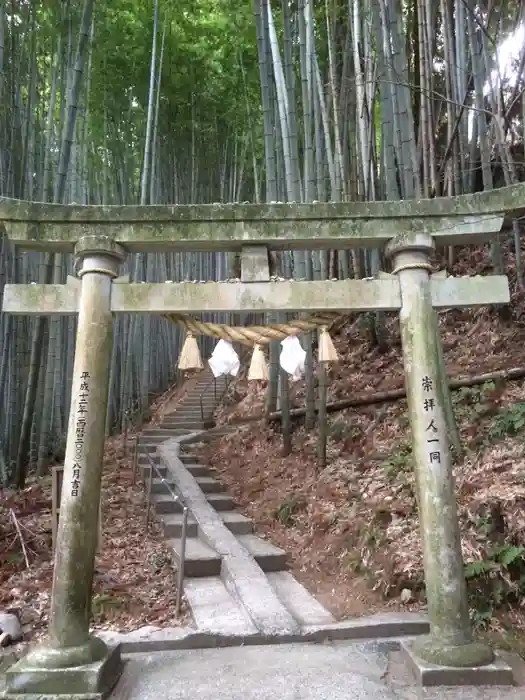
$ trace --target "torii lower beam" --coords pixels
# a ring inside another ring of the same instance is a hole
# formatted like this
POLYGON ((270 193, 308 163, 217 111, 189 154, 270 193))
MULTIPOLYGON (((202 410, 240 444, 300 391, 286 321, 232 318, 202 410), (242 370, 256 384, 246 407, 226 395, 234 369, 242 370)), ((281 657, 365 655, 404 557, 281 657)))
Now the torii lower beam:
MULTIPOLYGON (((399 279, 383 274, 381 279, 306 282, 286 281, 265 283, 217 282, 195 283, 124 283, 112 285, 110 308, 112 313, 151 313, 161 315, 172 313, 193 314, 216 312, 260 312, 285 310, 291 312, 339 312, 398 311, 401 307, 401 295, 399 279)), ((3 311, 10 314, 65 315, 78 313, 80 304, 80 281, 70 277, 65 285, 19 284, 6 284, 4 290, 3 311)), ((504 276, 442 278, 438 274, 431 279, 432 306, 437 309, 470 307, 509 303, 510 298, 508 279, 504 276)))

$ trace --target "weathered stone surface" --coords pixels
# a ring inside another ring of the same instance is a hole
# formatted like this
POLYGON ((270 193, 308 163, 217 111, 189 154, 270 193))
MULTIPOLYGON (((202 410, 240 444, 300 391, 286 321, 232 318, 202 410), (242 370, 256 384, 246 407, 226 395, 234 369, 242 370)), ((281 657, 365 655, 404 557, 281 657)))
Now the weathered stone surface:
POLYGON ((385 310, 395 310, 400 308, 400 294, 397 279, 387 280, 365 280, 319 281, 314 282, 296 281, 237 283, 220 283, 210 282, 203 284, 180 283, 176 284, 145 284, 123 285, 115 288, 112 303, 113 310, 121 312, 136 311, 149 311, 153 313, 185 313, 241 311, 285 310, 299 312, 338 311, 350 309, 358 311, 385 310))
POLYGON ((400 637, 411 637, 429 632, 428 621, 420 615, 413 613, 386 613, 344 620, 337 622, 303 626, 294 634, 280 634, 268 635, 251 630, 203 631, 188 627, 180 628, 157 628, 149 626, 124 634, 113 632, 99 632, 99 636, 108 644, 120 644, 123 653, 133 654, 137 653, 191 649, 203 649, 225 647, 239 647, 247 645, 276 645, 300 642, 319 643, 334 641, 376 639, 388 640, 397 650, 400 637))
POLYGON ((432 304, 435 309, 476 307, 494 304, 505 304, 510 302, 510 291, 508 279, 505 275, 491 275, 487 276, 461 277, 449 277, 445 279, 430 279, 430 289, 432 304))
MULTIPOLYGON (((169 284, 161 283, 119 284, 113 287, 111 309, 113 313, 146 312, 159 314, 182 313, 256 311, 286 309, 293 312, 335 312, 351 310, 362 312, 376 310, 399 310, 401 305, 400 283, 394 276, 375 280, 352 280, 308 282, 286 281, 275 283, 207 283, 203 284, 183 283, 169 284)), ((3 308, 4 313, 22 314, 68 315, 78 313, 80 302, 80 288, 77 281, 70 278, 66 285, 23 284, 7 284, 4 289, 3 308)), ((430 283, 432 303, 435 308, 457 308, 507 303, 510 299, 508 280, 505 276, 494 276, 460 278, 432 279, 430 283)))
POLYGON ((269 260, 268 248, 261 246, 247 246, 242 249, 241 258, 241 281, 247 283, 264 282, 269 281, 270 277, 269 260))
POLYGON ((388 659, 387 653, 375 644, 351 644, 319 645, 296 644, 276 647, 248 647, 232 649, 191 651, 133 658, 115 692, 115 700, 195 700, 366 700, 396 700, 396 696, 386 685, 384 680, 388 659), (178 687, 174 693, 174 678, 178 687))
POLYGON ((109 649, 100 639, 92 638, 92 656, 95 660, 87 664, 71 665, 69 650, 59 650, 43 645, 20 660, 6 672, 6 697, 14 697, 22 699, 31 694, 41 696, 50 695, 61 699, 65 696, 75 695, 84 695, 95 698, 107 698, 122 673, 123 667, 119 644, 109 649))
POLYGON ((22 638, 22 626, 17 616, 12 613, 0 612, 0 632, 9 636, 10 642, 16 642, 22 638))
POLYGON ((419 655, 419 648, 416 642, 402 642, 401 650, 405 659, 415 676, 417 682, 423 686, 484 686, 495 685, 502 686, 514 684, 514 676, 512 668, 501 658, 492 654, 492 657, 487 664, 480 666, 477 662, 480 656, 486 648, 478 649, 479 645, 473 644, 452 648, 448 650, 441 648, 441 657, 438 663, 432 663, 425 660, 419 655), (476 660, 475 666, 469 663, 469 651, 472 651, 472 658, 476 660))
MULTIPOLYGON (((113 322, 110 306, 112 279, 117 275, 119 259, 111 256, 114 246, 111 242, 100 253, 88 255, 82 259, 80 305, 73 373, 72 396, 66 450, 55 559, 49 633, 53 644, 59 648, 79 648, 88 644, 92 577, 98 537, 98 524, 101 481, 113 322)), ((87 244, 78 247, 91 249, 93 242, 91 238, 87 244)), ((100 245, 106 241, 105 236, 100 245)))
MULTIPOLYGON (((273 218, 269 215, 256 218, 225 220, 220 217, 185 221, 151 219, 130 224, 104 222, 103 228, 109 236, 132 252, 191 251, 237 251, 247 244, 262 245, 275 250, 288 249, 293 250, 333 248, 382 247, 390 239, 404 233, 424 232, 437 238, 444 245, 458 242, 471 243, 485 240, 501 230, 505 218, 492 215, 470 214, 458 216, 423 216, 387 217, 378 213, 378 218, 324 217, 322 208, 310 216, 282 216, 280 211, 273 218)), ((70 252, 77 240, 87 233, 88 223, 40 223, 6 222, 7 236, 17 245, 27 249, 70 252)), ((368 204, 386 204, 383 202, 372 202, 368 204)))
POLYGON ((0 219, 5 222, 22 221, 57 223, 106 223, 137 224, 155 220, 182 223, 195 220, 208 221, 223 221, 326 218, 330 219, 349 218, 382 219, 404 217, 429 217, 494 214, 499 213, 517 214, 525 208, 525 182, 514 185, 472 194, 449 197, 381 202, 377 201, 336 203, 332 202, 250 204, 160 205, 118 205, 114 206, 100 205, 66 205, 25 201, 0 197, 0 219))
MULTIPOLYGON (((473 647, 463 567, 451 456, 447 433, 444 390, 439 367, 439 352, 431 293, 431 285, 428 265, 433 243, 429 236, 420 235, 392 241, 386 252, 394 257, 394 267, 398 270, 403 304, 400 313, 400 320, 409 413, 412 434, 414 463, 418 495, 418 504, 431 640, 418 646, 418 654, 429 662, 444 663, 439 653, 450 647, 464 647, 471 666, 489 663, 493 657, 491 650, 481 645, 473 647)), ((461 653, 456 653, 452 658, 446 657, 450 664, 464 665, 461 653)))
POLYGON ((66 315, 78 313, 80 301, 80 284, 78 279, 68 277, 66 284, 11 284, 5 285, 5 291, 2 308, 3 312, 13 314, 66 315))

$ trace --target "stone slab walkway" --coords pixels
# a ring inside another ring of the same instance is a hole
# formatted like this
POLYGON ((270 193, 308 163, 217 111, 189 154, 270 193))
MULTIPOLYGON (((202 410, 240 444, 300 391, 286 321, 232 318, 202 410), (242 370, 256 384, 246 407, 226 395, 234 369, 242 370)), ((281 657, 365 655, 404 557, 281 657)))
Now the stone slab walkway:
POLYGON ((396 642, 340 643, 322 644, 295 644, 284 646, 261 646, 158 653, 154 655, 133 655, 110 700, 374 700, 517 700, 525 697, 525 688, 446 688, 424 689, 416 687, 405 666, 397 661, 396 642))

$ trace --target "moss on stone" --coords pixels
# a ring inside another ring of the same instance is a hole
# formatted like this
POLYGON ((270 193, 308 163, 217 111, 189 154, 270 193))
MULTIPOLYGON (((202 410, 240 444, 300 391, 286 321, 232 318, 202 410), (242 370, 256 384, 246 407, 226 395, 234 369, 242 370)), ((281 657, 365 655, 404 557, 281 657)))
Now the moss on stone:
POLYGON ((174 205, 111 205, 64 205, 23 201, 0 197, 0 220, 8 221, 116 223, 144 223, 150 221, 188 221, 197 219, 205 221, 234 220, 314 218, 362 218, 385 219, 401 217, 431 217, 494 214, 498 213, 515 214, 525 209, 525 182, 489 191, 453 197, 405 200, 385 202, 309 203, 241 204, 174 205))
POLYGON ((415 654, 419 656, 423 661, 442 666, 447 666, 455 668, 464 668, 485 666, 493 662, 496 657, 491 647, 482 643, 471 641, 462 645, 448 645, 441 640, 427 637, 415 640, 412 644, 412 648, 415 654))

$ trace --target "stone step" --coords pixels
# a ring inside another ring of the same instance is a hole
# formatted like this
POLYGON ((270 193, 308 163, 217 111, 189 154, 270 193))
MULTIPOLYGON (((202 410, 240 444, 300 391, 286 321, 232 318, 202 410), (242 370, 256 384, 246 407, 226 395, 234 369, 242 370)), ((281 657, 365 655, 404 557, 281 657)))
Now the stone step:
POLYGON ((207 381, 198 382, 198 383, 194 385, 184 394, 183 399, 189 395, 195 394, 195 393, 199 394, 205 392, 211 388, 213 391, 213 377, 209 377, 211 378, 207 381))
MULTIPOLYGON (((163 482, 155 473, 151 486, 151 494, 169 494, 168 488, 165 482, 163 482)), ((166 480, 171 487, 172 490, 175 491, 173 482, 168 478, 166 480)))
POLYGON ((228 510, 232 510, 236 507, 232 497, 225 493, 211 493, 206 495, 206 498, 211 507, 218 511, 228 510))
POLYGON ((153 457, 157 447, 159 443, 149 444, 139 443, 137 446, 137 451, 138 455, 145 455, 146 453, 153 457))
POLYGON ((199 379, 199 381, 190 388, 188 392, 194 391, 198 387, 206 387, 211 385, 214 381, 218 385, 226 384, 226 376, 214 377, 211 371, 204 370, 203 375, 199 379))
MULTIPOLYGON (((221 494, 224 490, 223 484, 214 478, 207 475, 198 476, 194 475, 199 486, 205 495, 216 495, 221 494)), ((156 471, 154 475, 151 486, 151 493, 156 494, 169 493, 166 483, 162 481, 156 471)), ((173 490, 175 491, 173 481, 169 477, 169 472, 162 474, 159 469, 160 474, 164 477, 173 490)), ((148 477, 149 475, 149 468, 148 470, 148 477)))
POLYGON ((177 430, 187 430, 183 425, 179 425, 172 428, 157 427, 144 429, 141 434, 141 441, 145 438, 148 440, 153 437, 153 438, 160 437, 170 437, 175 434, 177 430))
POLYGON ((185 438, 183 444, 186 445, 194 445, 205 444, 214 440, 218 437, 232 433, 238 429, 238 425, 227 425, 220 428, 213 428, 196 436, 185 438))
POLYGON ((214 422, 213 415, 215 411, 215 407, 208 409, 205 407, 201 413, 200 406, 195 408, 187 408, 180 416, 177 420, 179 421, 179 425, 185 425, 188 423, 197 423, 201 424, 204 423, 207 427, 214 422))
POLYGON ((184 464, 185 467, 195 478, 200 477, 205 477, 210 476, 210 471, 208 466, 203 464, 195 463, 184 464))
POLYGON ((195 624, 199 631, 224 635, 248 635, 257 633, 257 629, 243 606, 233 598, 219 577, 211 577, 199 579, 190 579, 184 582, 184 594, 190 606, 195 624))
POLYGON ((233 499, 228 494, 224 493, 212 493, 206 495, 207 500, 210 505, 218 512, 226 511, 230 511, 235 508, 235 504, 233 499))
POLYGON ((140 466, 145 465, 149 466, 150 462, 148 457, 149 456, 156 465, 160 464, 161 459, 160 455, 156 453, 156 451, 149 452, 145 451, 138 454, 137 464, 140 466))
POLYGON ((317 599, 313 597, 303 585, 296 580, 290 572, 285 571, 267 573, 267 578, 271 585, 277 596, 301 626, 312 625, 322 625, 335 623, 336 621, 329 611, 325 609, 317 599))
POLYGON ((162 518, 165 515, 182 513, 183 507, 180 500, 174 500, 170 494, 165 490, 161 493, 152 493, 151 501, 157 515, 162 518))
POLYGON ((193 425, 197 426, 195 430, 205 429, 209 429, 210 427, 214 427, 215 423, 213 416, 214 410, 209 411, 205 410, 201 413, 200 409, 193 410, 183 413, 175 426, 171 421, 166 425, 170 429, 174 428, 176 429, 182 426, 193 425))
POLYGON ((215 406, 209 408, 205 408, 201 411, 200 407, 188 407, 181 416, 181 424, 185 425, 189 423, 204 423, 207 430, 215 424, 214 415, 216 410, 215 406))
MULTIPOLYGON (((148 463, 139 464, 142 477, 144 480, 148 479, 151 467, 152 466, 148 463)), ((157 469, 154 472, 154 477, 159 477, 159 475, 166 479, 167 471, 167 467, 156 464, 157 469)))
MULTIPOLYGON (((182 531, 183 517, 182 513, 164 514, 160 520, 164 537, 168 539, 175 538, 180 538, 182 535, 182 531)), ((187 527, 187 537, 198 537, 198 528, 197 523, 191 514, 188 514, 187 527)))
POLYGON ((205 494, 213 494, 220 493, 224 491, 224 486, 221 482, 209 475, 203 476, 196 476, 193 472, 193 476, 195 476, 197 483, 201 489, 205 494))
POLYGON ((184 465, 191 464, 199 464, 200 462, 199 456, 182 452, 178 455, 180 460, 184 465))
POLYGON ((235 535, 245 535, 253 533, 253 522, 237 511, 232 510, 233 511, 224 511, 218 513, 227 528, 235 535))
POLYGON ((286 570, 288 567, 288 556, 286 552, 267 541, 260 538, 252 534, 238 536, 238 540, 253 557, 264 572, 272 572, 286 570))
MULTIPOLYGON (((219 576, 221 569, 221 557, 211 548, 197 537, 189 537, 186 541, 186 546, 184 562, 184 576, 190 578, 219 576)), ((168 545, 172 548, 176 565, 179 566, 180 552, 180 538, 172 538, 166 541, 168 545)))
MULTIPOLYGON (((236 511, 223 511, 218 513, 225 525, 233 534, 238 535, 251 534, 253 531, 253 523, 247 518, 236 511)), ((160 520, 165 538, 181 538, 183 518, 182 513, 164 514, 160 520)), ((196 520, 189 513, 187 524, 187 537, 198 537, 198 528, 196 520)))
POLYGON ((179 420, 175 421, 164 422, 160 424, 160 428, 171 430, 181 428, 191 429, 192 431, 205 430, 213 426, 214 420, 201 419, 200 413, 198 416, 194 416, 184 417, 179 420))
POLYGON ((184 414, 194 412, 200 412, 201 405, 204 410, 208 411, 215 410, 218 404, 218 401, 212 400, 201 401, 197 399, 193 399, 186 401, 180 405, 176 413, 172 415, 179 417, 184 414))
POLYGON ((159 433, 152 433, 141 436, 139 440, 139 445, 156 445, 160 443, 164 442, 170 438, 188 434, 193 431, 183 428, 176 428, 165 432, 159 433))
POLYGON ((180 406, 190 401, 200 401, 201 399, 204 401, 218 401, 220 398, 222 392, 222 388, 216 392, 213 391, 213 387, 211 387, 211 392, 209 386, 207 391, 189 391, 180 402, 178 405, 180 406))
MULTIPOLYGON (((174 500, 160 480, 159 481, 162 488, 161 492, 152 491, 152 504, 155 508, 155 512, 160 516, 166 514, 181 513, 183 508, 180 500, 174 500)), ((230 511, 234 509, 235 505, 233 499, 228 495, 224 493, 214 493, 206 495, 209 503, 217 512, 230 511)))
MULTIPOLYGON (((196 464, 185 465, 186 468, 195 478, 200 477, 210 477, 209 469, 206 465, 196 464)), ((168 470, 166 466, 156 464, 157 469, 154 472, 154 478, 158 478, 161 477, 166 478, 168 474, 168 470)), ((140 471, 144 480, 149 479, 150 467, 149 461, 148 463, 139 464, 140 471)))
POLYGON ((206 429, 208 424, 202 421, 187 420, 183 418, 176 421, 162 422, 159 427, 163 430, 170 430, 179 428, 183 428, 194 431, 202 430, 206 429))

